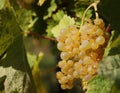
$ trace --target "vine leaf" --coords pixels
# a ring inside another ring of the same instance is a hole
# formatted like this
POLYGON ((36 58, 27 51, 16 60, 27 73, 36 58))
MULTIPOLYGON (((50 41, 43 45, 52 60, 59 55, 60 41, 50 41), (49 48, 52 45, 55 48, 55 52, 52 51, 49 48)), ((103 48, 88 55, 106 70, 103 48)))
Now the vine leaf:
POLYGON ((1 0, 0 3, 0 10, 4 7, 6 0, 1 0))
POLYGON ((111 89, 112 85, 113 87, 114 81, 111 80, 102 76, 95 76, 93 79, 88 82, 88 88, 86 92, 87 93, 110 93, 111 89))
POLYGON ((38 18, 35 12, 31 10, 29 10, 25 8, 21 8, 21 7, 17 1, 15 0, 11 0, 9 1, 12 7, 13 7, 16 14, 17 20, 19 25, 23 31, 31 31, 33 27, 33 26, 38 19, 38 18))
POLYGON ((36 59, 37 59, 37 55, 30 53, 32 52, 27 52, 27 58, 31 69, 35 63, 36 59))
POLYGON ((0 78, 0 93, 3 91, 4 91, 4 82, 6 78, 6 76, 4 76, 0 78))
POLYGON ((25 50, 23 43, 23 40, 20 27, 19 26, 16 20, 16 17, 12 8, 6 8, 0 11, 0 17, 3 19, 0 26, 0 52, 1 50, 0 54, 1 54, 5 51, 6 54, 5 55, 0 61, 0 79, 4 76, 6 76, 4 83, 4 87, 5 93, 35 93, 35 90, 31 72, 29 65, 28 66, 25 50))
POLYGON ((118 32, 119 31, 114 30, 112 32, 111 30, 111 35, 110 39, 106 48, 105 47, 104 57, 110 55, 108 56, 113 55, 120 54, 120 36, 118 32))
POLYGON ((38 3, 39 6, 42 6, 46 0, 39 0, 38 3))
POLYGON ((17 25, 18 25, 16 20, 15 17, 14 12, 13 14, 13 9, 12 8, 10 9, 6 8, 8 9, 4 9, 0 10, 0 57, 2 55, 14 40, 20 33, 21 30, 20 29, 17 25), (17 30, 14 30, 15 28, 17 30), (8 21, 9 19, 9 23, 8 21), (13 32, 14 31, 14 34, 13 32))
POLYGON ((120 55, 118 54, 116 55, 112 55, 104 57, 101 63, 98 71, 99 75, 101 75, 105 77, 114 81, 115 82, 111 89, 111 92, 109 93, 120 93, 120 83, 119 85, 120 79, 120 55))
POLYGON ((57 4, 56 6, 55 0, 51 0, 50 5, 50 6, 47 11, 48 12, 47 15, 44 16, 44 20, 49 19, 47 18, 51 17, 52 13, 57 9, 57 4))
POLYGON ((62 19, 60 21, 58 25, 57 25, 51 30, 54 36, 54 37, 58 37, 61 30, 71 25, 74 25, 75 24, 75 20, 69 16, 65 15, 64 15, 62 19))
POLYGON ((58 10, 58 12, 52 15, 52 19, 48 19, 47 22, 47 29, 46 30, 48 38, 49 37, 53 36, 52 32, 51 31, 52 27, 53 29, 55 25, 56 26, 63 17, 65 13, 64 12, 63 10, 58 10))
POLYGON ((120 55, 115 55, 111 56, 106 56, 102 61, 100 65, 99 71, 99 75, 100 74, 104 76, 108 76, 107 77, 112 79, 115 80, 120 80, 120 55))

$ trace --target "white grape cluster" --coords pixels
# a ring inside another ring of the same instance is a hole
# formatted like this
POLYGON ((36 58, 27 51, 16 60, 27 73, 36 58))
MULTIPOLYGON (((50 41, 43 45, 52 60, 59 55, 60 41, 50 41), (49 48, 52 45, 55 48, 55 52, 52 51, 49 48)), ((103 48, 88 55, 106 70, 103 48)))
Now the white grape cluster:
POLYGON ((107 42, 109 38, 109 36, 107 32, 105 32, 105 27, 104 23, 102 19, 96 18, 98 19, 93 20, 93 21, 90 19, 85 23, 84 24, 80 29, 78 28, 74 25, 67 28, 61 31, 59 36, 57 39, 58 43, 57 46, 60 51, 61 51, 61 55, 60 55, 62 60, 58 63, 59 68, 61 68, 61 71, 57 72, 56 75, 57 78, 59 83, 61 84, 61 88, 64 89, 71 89, 73 86, 74 80, 80 78, 81 78, 83 82, 83 86, 86 87, 87 85, 87 81, 91 79, 93 76, 97 74, 97 70, 99 65, 99 62, 102 58, 104 52, 104 48, 106 47, 107 42))

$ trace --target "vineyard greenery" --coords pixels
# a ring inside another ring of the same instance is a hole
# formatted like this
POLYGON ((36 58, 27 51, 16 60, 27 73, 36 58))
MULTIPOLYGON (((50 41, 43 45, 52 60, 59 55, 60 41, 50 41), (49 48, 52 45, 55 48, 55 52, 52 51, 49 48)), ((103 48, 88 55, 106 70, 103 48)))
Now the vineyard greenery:
POLYGON ((119 8, 120 0, 0 0, 0 93, 120 93, 120 44, 120 21, 120 12, 119 8))

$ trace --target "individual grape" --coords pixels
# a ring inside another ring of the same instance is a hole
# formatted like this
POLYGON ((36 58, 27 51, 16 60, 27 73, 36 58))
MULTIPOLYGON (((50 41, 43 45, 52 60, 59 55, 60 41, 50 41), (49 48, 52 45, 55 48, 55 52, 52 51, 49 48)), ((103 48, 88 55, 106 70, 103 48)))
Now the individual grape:
POLYGON ((69 80, 73 80, 73 76, 69 74, 67 76, 68 81, 69 80))
POLYGON ((78 71, 74 71, 73 76, 75 78, 80 78, 80 75, 78 71))
POLYGON ((82 40, 82 43, 80 47, 80 50, 86 50, 90 48, 90 42, 88 40, 84 40, 83 42, 82 40))
POLYGON ((91 45, 91 48, 94 50, 98 49, 99 45, 95 42, 94 41, 91 45))
POLYGON ((59 72, 56 73, 56 77, 59 79, 60 79, 65 75, 63 73, 59 71, 59 72))
POLYGON ((82 66, 83 65, 79 62, 75 62, 74 64, 74 68, 75 70, 79 70, 82 66))
POLYGON ((61 70, 65 75, 67 74, 69 69, 71 69, 66 65, 62 67, 61 70))
POLYGON ((104 44, 105 40, 106 39, 102 36, 99 36, 97 37, 95 42, 100 45, 104 44))
POLYGON ((73 49, 72 44, 68 44, 70 45, 63 46, 65 47, 65 51, 72 51, 72 47, 73 49))
POLYGON ((65 44, 61 42, 60 41, 57 45, 57 48, 62 51, 65 51, 65 46, 64 48, 65 44))
POLYGON ((73 82, 70 82, 69 80, 68 84, 67 89, 72 89, 73 87, 73 82))
POLYGON ((70 67, 72 67, 74 63, 72 60, 68 60, 67 65, 70 67))
POLYGON ((68 82, 68 78, 65 76, 63 76, 60 80, 61 85, 62 84, 66 84, 68 82))
POLYGON ((63 89, 67 89, 67 85, 65 84, 61 84, 61 88, 63 89))
POLYGON ((104 34, 104 30, 103 30, 99 28, 99 30, 98 28, 95 33, 98 37, 99 36, 104 34))
POLYGON ((85 55, 86 57, 86 55, 85 51, 80 51, 78 55, 78 56, 81 60, 85 55))
POLYGON ((94 20, 94 24, 98 26, 104 30, 105 26, 105 25, 102 19, 98 18, 97 18, 94 20))
POLYGON ((71 76, 72 75, 74 70, 72 66, 69 70, 68 68, 68 72, 71 76))
POLYGON ((59 61, 58 64, 58 65, 60 68, 67 64, 65 60, 61 60, 63 61, 59 61))
POLYGON ((61 56, 61 59, 66 60, 70 58, 71 54, 71 53, 66 52, 62 52, 60 56, 61 56))
POLYGON ((72 53, 74 54, 78 54, 79 52, 79 48, 73 48, 72 53))
POLYGON ((66 38, 65 43, 67 45, 69 45, 72 41, 72 39, 70 38, 66 38))
POLYGON ((83 64, 88 64, 88 65, 93 62, 93 61, 90 56, 85 56, 83 60, 83 64))

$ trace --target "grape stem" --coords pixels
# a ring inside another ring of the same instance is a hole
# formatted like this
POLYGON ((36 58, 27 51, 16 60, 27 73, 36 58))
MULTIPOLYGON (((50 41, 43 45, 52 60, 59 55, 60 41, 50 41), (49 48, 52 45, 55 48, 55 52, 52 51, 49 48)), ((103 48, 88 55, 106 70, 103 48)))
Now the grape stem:
POLYGON ((80 32, 81 30, 81 28, 84 22, 85 16, 88 10, 92 7, 94 7, 95 13, 96 18, 99 18, 99 16, 97 12, 96 13, 97 9, 97 4, 101 1, 98 0, 96 1, 88 6, 88 7, 85 11, 83 15, 80 27, 80 32))
POLYGON ((30 31, 26 33, 29 35, 35 36, 35 37, 44 39, 54 41, 58 41, 54 38, 50 38, 46 36, 40 35, 34 32, 30 31))

